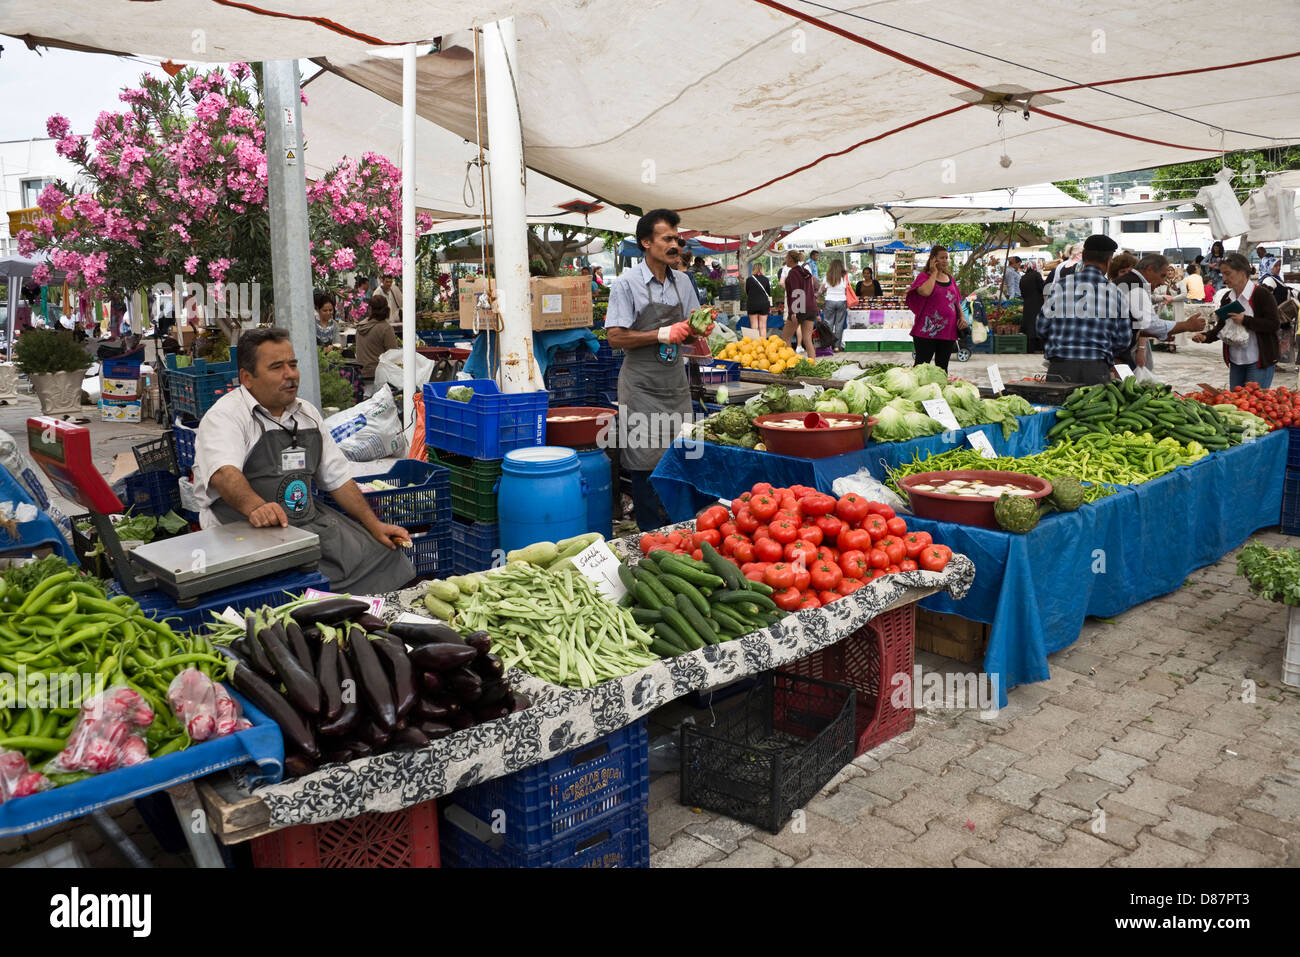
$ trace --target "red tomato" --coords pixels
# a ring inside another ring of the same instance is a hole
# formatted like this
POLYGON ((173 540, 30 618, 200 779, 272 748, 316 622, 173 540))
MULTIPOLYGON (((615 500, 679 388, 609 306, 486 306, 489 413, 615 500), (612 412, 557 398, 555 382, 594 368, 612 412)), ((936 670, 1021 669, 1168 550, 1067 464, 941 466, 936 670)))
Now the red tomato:
POLYGON ((835 514, 847 524, 856 526, 868 513, 868 505, 865 499, 853 492, 840 498, 836 504, 835 514))
POLYGON ((672 549, 668 544, 655 544, 650 550, 651 553, 657 551, 665 551, 671 553, 675 553, 677 550, 672 549))
POLYGON ((775 591, 771 597, 773 602, 781 609, 787 611, 793 611, 799 608, 803 601, 803 597, 799 590, 792 587, 787 588, 775 591))
POLYGON ((918 563, 909 557, 900 563, 900 569, 905 572, 918 570, 918 563))
POLYGON ((737 562, 752 562, 756 555, 754 546, 748 539, 744 539, 733 547, 732 556, 733 560, 737 562))
POLYGON ((803 591, 809 590, 811 582, 811 572, 804 566, 794 565, 795 581, 795 587, 803 591))
POLYGON ((756 539, 754 543, 754 550, 756 559, 762 562, 778 562, 783 558, 784 550, 781 544, 770 537, 756 539))
POLYGON ((872 541, 877 542, 889 534, 887 523, 887 519, 875 514, 870 514, 863 521, 861 525, 862 530, 867 531, 872 541))
POLYGON ((755 563, 750 566, 750 570, 743 573, 746 578, 753 581, 765 583, 764 579, 767 566, 763 563, 755 563))
POLYGON ((885 568, 872 568, 869 577, 863 581, 870 581, 883 576, 887 574, 885 568))
POLYGON ((930 544, 932 540, 930 533, 922 531, 913 531, 906 534, 903 539, 908 559, 915 559, 926 545, 930 544))
POLYGON ((736 513, 735 524, 738 531, 747 535, 751 535, 759 528, 760 524, 758 520, 749 508, 742 508, 736 513))
POLYGON ((814 492, 803 497, 800 501, 805 515, 816 517, 833 513, 837 506, 836 499, 832 496, 818 492, 814 492))
POLYGON ((671 545, 675 548, 681 547, 687 538, 680 531, 673 531, 667 536, 666 543, 671 545))
POLYGON ((690 553, 692 558, 693 558, 697 561, 703 561, 704 559, 702 549, 697 548, 690 553))
POLYGON ((766 522, 774 516, 778 508, 778 501, 767 494, 758 494, 749 502, 749 507, 755 517, 761 522, 766 522))
POLYGON ((707 542, 714 547, 717 548, 721 542, 721 534, 717 528, 710 529, 696 532, 692 538, 692 543, 697 549, 703 542, 707 542))
POLYGON ((738 532, 738 527, 735 522, 729 520, 718 527, 718 530, 723 539, 738 532))
POLYGON ((752 495, 756 497, 764 495, 768 495, 772 492, 773 488, 770 483, 761 482, 755 484, 750 491, 752 495))
POLYGON ((832 590, 821 590, 818 594, 818 599, 823 606, 838 600, 843 597, 839 592, 832 590))
POLYGON ((754 495, 754 493, 746 491, 732 501, 732 507, 733 513, 737 511, 738 507, 742 505, 746 505, 754 495))
POLYGON ((877 502, 867 502, 868 513, 882 516, 886 520, 895 516, 895 512, 890 506, 877 502))
POLYGON ((760 539, 771 537, 770 527, 766 524, 760 524, 751 534, 751 539, 756 542, 760 539))
POLYGON ((810 565, 816 561, 817 547, 806 541, 800 539, 786 545, 784 552, 784 559, 793 564, 800 555, 805 565, 810 565))
POLYGON ((841 555, 840 562, 841 571, 845 577, 853 579, 861 579, 868 573, 870 566, 865 555, 860 551, 850 551, 841 555))
POLYGON ((896 574, 901 571, 901 567, 896 564, 892 564, 885 570, 887 574, 896 574))
POLYGON ((764 575, 764 582, 775 590, 787 589, 793 586, 795 581, 795 571, 787 562, 776 562, 767 568, 764 575))
POLYGON ((774 521, 770 527, 771 533, 771 537, 783 545, 795 541, 799 530, 797 525, 788 519, 783 519, 779 521, 774 521))
POLYGON ((907 534, 907 527, 904 519, 895 516, 887 519, 886 524, 888 533, 893 536, 901 537, 907 534))
POLYGON ((883 569, 890 563, 888 554, 884 549, 873 547, 866 555, 866 559, 869 566, 874 569, 883 569))
POLYGON ((872 539, 867 531, 860 529, 844 529, 837 537, 836 545, 842 553, 855 550, 862 551, 870 548, 872 539))
POLYGON ((652 533, 648 533, 643 535, 639 543, 640 548, 644 554, 648 554, 654 546, 662 544, 661 537, 652 533))
POLYGON ((794 497, 799 498, 812 494, 819 494, 817 489, 811 487, 800 485, 792 485, 788 490, 794 497))
POLYGON ((862 580, 851 578, 844 578, 837 587, 836 591, 842 596, 847 595, 862 588, 864 584, 862 580))
POLYGON ((823 607, 821 602, 814 594, 812 596, 805 598, 797 608, 800 610, 823 607))
POLYGON ((839 554, 837 550, 832 547, 823 545, 817 549, 816 558, 816 562, 830 562, 838 564, 839 560, 839 554))
POLYGON ((891 565, 896 565, 906 558, 906 548, 902 540, 892 535, 881 539, 876 543, 877 547, 885 550, 888 556, 891 565))
POLYGON ((720 505, 715 505, 704 509, 696 518, 696 530, 701 532, 712 529, 716 529, 729 519, 730 513, 726 508, 720 505))
POLYGON ((830 541, 835 539, 845 526, 845 523, 835 515, 821 515, 815 519, 814 524, 822 531, 825 541, 830 541))
POLYGON ((811 579, 812 587, 819 591, 834 589, 843 578, 843 574, 838 565, 827 563, 816 563, 811 570, 811 579))
POLYGON ((757 563, 751 561, 749 562, 741 563, 740 568, 742 575, 746 574, 757 566, 757 563))
POLYGON ((946 546, 930 544, 922 552, 919 559, 919 563, 922 569, 930 571, 941 571, 948 563, 952 554, 951 549, 946 546))
POLYGON ((735 550, 738 545, 750 545, 749 539, 742 535, 732 533, 727 536, 720 545, 719 550, 724 556, 732 556, 735 550))
POLYGON ((800 528, 799 538, 816 546, 823 542, 823 533, 821 529, 814 525, 806 525, 800 528))

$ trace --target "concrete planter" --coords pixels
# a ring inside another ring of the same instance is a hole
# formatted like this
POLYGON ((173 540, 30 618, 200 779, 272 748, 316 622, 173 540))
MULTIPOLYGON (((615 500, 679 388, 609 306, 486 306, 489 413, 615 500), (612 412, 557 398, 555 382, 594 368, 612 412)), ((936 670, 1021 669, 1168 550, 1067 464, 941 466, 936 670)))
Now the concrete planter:
POLYGON ((44 415, 64 415, 80 413, 82 384, 86 369, 82 369, 53 373, 30 375, 30 379, 44 415))

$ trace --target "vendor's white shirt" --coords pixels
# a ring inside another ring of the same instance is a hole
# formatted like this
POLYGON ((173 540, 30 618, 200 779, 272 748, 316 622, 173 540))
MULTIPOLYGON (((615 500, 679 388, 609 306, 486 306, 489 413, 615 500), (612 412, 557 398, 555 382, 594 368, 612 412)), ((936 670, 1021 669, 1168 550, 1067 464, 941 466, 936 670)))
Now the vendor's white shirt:
MULTIPOLYGON (((265 430, 276 427, 260 415, 254 416, 255 407, 269 415, 266 409, 258 405, 250 392, 242 386, 218 400, 201 419, 195 441, 194 485, 200 504, 200 526, 205 529, 221 524, 210 506, 220 498, 219 493, 208 485, 211 476, 224 466, 231 465, 242 471, 246 460, 265 430)), ((316 484, 325 491, 331 491, 345 485, 352 477, 349 463, 324 425, 321 412, 309 403, 298 399, 277 421, 287 426, 316 427, 322 438, 321 462, 315 474, 316 484)))
MULTIPOLYGON (((1254 331, 1247 329, 1249 337, 1245 343, 1238 344, 1228 343, 1229 358, 1232 363, 1238 365, 1255 365, 1260 359, 1257 335, 1254 331)), ((1253 316, 1253 311, 1250 300, 1255 290, 1255 282, 1249 279, 1240 297, 1236 296, 1230 289, 1226 290, 1226 294, 1223 298, 1223 306, 1235 299, 1240 302, 1244 309, 1244 316, 1253 316)), ((1234 321, 1230 318, 1228 322, 1234 321)))

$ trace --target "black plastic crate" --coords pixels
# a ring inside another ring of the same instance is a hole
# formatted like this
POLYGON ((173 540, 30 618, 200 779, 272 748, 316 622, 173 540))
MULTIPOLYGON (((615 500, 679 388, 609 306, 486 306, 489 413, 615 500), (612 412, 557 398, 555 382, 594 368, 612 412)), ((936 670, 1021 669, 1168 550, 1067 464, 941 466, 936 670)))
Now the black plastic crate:
POLYGON ((1300 469, 1288 467, 1285 474, 1280 526, 1283 533, 1289 535, 1300 535, 1300 469))
POLYGON ((170 472, 157 470, 137 473, 126 477, 126 507, 135 513, 160 516, 180 508, 180 498, 178 477, 170 472))
POLYGON ((156 439, 134 446, 132 450, 140 473, 163 471, 176 475, 180 474, 172 432, 166 432, 156 439))
POLYGON ((681 728, 681 805, 710 810, 778 833, 796 809, 801 808, 855 757, 855 691, 849 687, 786 673, 768 672, 740 705, 723 715, 713 727, 684 723, 681 728))

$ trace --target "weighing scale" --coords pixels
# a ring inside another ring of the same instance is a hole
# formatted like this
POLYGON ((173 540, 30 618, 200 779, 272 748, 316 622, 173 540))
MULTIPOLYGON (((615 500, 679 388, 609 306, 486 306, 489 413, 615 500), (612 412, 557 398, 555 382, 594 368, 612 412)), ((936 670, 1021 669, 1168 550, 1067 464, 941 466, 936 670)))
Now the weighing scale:
POLYGON ((109 515, 125 511, 122 503, 92 463, 88 428, 48 417, 32 417, 27 422, 30 453, 63 496, 87 508, 123 589, 134 596, 156 588, 175 599, 182 607, 195 604, 201 595, 292 569, 313 569, 321 556, 318 535, 293 527, 256 528, 241 521, 138 546, 129 553, 123 548, 109 515), (138 576, 132 563, 145 572, 138 576))

